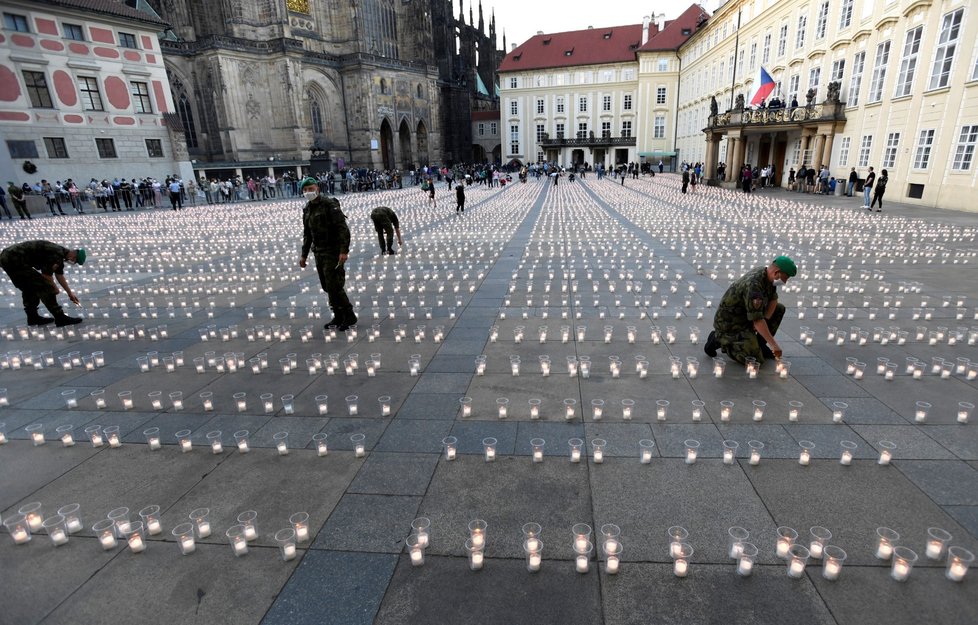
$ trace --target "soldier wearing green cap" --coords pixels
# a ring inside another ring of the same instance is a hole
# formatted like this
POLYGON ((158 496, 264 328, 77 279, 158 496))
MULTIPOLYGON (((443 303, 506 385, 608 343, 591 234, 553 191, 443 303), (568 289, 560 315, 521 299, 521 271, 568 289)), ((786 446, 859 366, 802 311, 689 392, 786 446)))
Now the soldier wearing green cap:
POLYGON ((788 256, 777 256, 768 267, 760 267, 750 271, 730 285, 721 300, 714 321, 714 330, 710 334, 704 349, 707 355, 715 358, 718 348, 738 362, 745 364, 748 358, 754 358, 760 365, 767 358, 781 359, 782 349, 774 338, 785 313, 785 307, 778 302, 777 285, 782 285, 797 274, 796 264, 788 256))
POLYGON ((345 263, 349 255, 350 232, 344 215, 337 199, 320 195, 319 183, 314 177, 305 177, 299 186, 307 203, 303 210, 303 240, 299 266, 305 269, 310 250, 315 254, 317 272, 323 289, 327 294, 333 317, 325 326, 326 329, 346 330, 357 323, 357 318, 345 290, 345 263))
POLYGON ((83 265, 87 257, 86 249, 69 249, 54 243, 42 240, 34 240, 15 244, 0 251, 0 265, 10 278, 13 285, 21 291, 28 325, 39 326, 54 322, 59 327, 80 323, 83 319, 67 315, 57 301, 58 288, 54 280, 64 289, 70 301, 79 305, 79 300, 73 292, 64 276, 64 261, 79 265, 83 265), (43 303, 54 317, 42 317, 38 312, 38 303, 43 303))

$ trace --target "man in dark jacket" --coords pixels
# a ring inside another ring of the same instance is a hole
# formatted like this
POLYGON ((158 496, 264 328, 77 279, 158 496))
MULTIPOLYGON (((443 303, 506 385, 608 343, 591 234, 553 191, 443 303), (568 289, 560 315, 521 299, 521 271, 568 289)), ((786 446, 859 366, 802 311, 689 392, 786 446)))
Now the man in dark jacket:
POLYGON ((392 255, 396 254, 392 247, 395 232, 399 245, 403 246, 403 240, 399 228, 399 221, 397 215, 391 208, 384 206, 379 206, 371 211, 371 218, 378 236, 378 240, 381 248, 381 255, 387 254, 392 255))
POLYGON ((357 324, 357 318, 345 290, 345 264, 349 254, 350 234, 345 215, 341 212, 338 200, 320 196, 318 180, 308 176, 301 182, 301 190, 307 203, 303 210, 303 240, 299 266, 305 269, 310 249, 314 253, 321 286, 327 295, 333 318, 325 325, 326 329, 346 330, 357 324))
POLYGON ((63 288, 71 301, 76 304, 80 302, 69 286, 63 274, 65 261, 83 266, 87 255, 84 249, 69 249, 54 243, 42 240, 34 240, 15 244, 0 251, 0 265, 10 278, 13 285, 21 291, 28 325, 37 326, 55 322, 58 327, 80 323, 82 319, 67 315, 57 301, 58 288, 54 280, 63 288), (42 317, 38 312, 38 306, 42 302, 55 318, 42 317))

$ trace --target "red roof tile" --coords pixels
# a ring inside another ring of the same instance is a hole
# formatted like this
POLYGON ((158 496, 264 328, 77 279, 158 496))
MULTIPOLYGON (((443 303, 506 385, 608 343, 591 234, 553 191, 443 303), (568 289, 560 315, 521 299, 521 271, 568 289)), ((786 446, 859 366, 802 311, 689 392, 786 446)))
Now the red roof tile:
POLYGON ((154 24, 165 29, 169 25, 157 16, 145 11, 131 7, 121 0, 41 0, 41 3, 76 9, 80 9, 113 16, 126 18, 142 22, 154 24))
POLYGON ((500 119, 500 110, 493 110, 489 111, 472 111, 472 119, 476 121, 492 120, 496 120, 500 119))
POLYGON ((710 16, 700 4, 691 4, 677 19, 666 22, 665 27, 640 48, 641 51, 676 50, 695 32, 701 19, 710 16), (690 34, 682 34, 685 29, 690 34))

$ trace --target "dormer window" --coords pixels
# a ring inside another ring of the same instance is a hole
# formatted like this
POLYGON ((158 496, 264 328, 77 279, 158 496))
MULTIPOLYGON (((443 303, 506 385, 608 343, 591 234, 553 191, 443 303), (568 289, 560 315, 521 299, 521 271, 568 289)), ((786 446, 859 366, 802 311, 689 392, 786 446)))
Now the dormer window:
POLYGON ((567 50, 564 52, 565 56, 569 57, 572 56, 574 49, 572 48, 568 50, 567 50))
POLYGON ((608 31, 603 35, 603 39, 608 40, 612 37, 612 31, 608 31))
POLYGON ((543 45, 550 45, 552 38, 548 38, 542 41, 543 45))

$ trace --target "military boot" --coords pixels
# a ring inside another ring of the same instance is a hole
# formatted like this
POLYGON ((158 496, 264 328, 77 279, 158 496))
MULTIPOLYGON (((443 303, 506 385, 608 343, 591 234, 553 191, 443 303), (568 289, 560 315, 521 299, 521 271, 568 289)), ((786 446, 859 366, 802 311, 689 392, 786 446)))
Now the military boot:
POLYGON ((357 324, 358 319, 353 310, 351 306, 338 315, 338 324, 335 328, 339 331, 345 331, 357 324))
POLYGON ((27 315, 27 320, 28 326, 42 326, 54 322, 55 319, 48 317, 41 316, 36 309, 32 311, 26 311, 27 315))
POLYGON ((324 330, 332 330, 336 329, 340 320, 342 316, 339 312, 334 310, 333 315, 329 321, 324 325, 324 330))
POLYGON ((54 320, 57 327, 60 327, 82 323, 83 319, 81 318, 68 316, 67 314, 61 313, 54 320))

